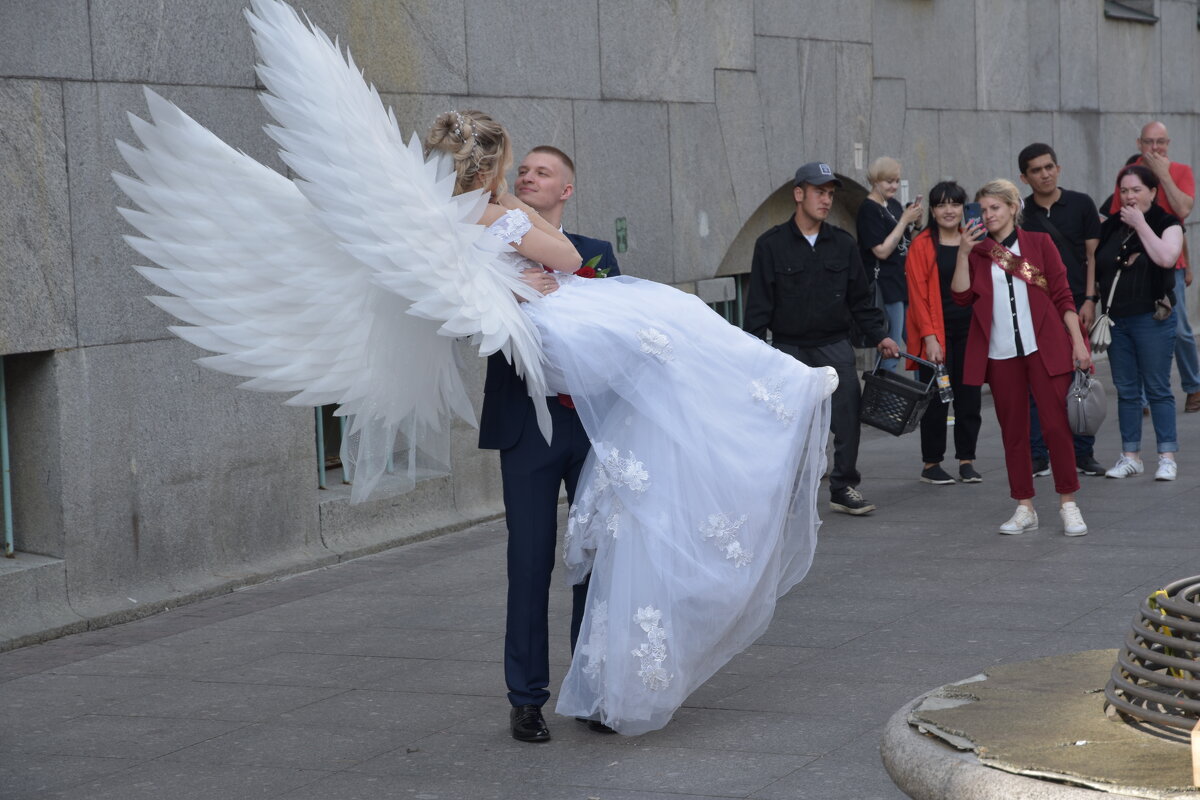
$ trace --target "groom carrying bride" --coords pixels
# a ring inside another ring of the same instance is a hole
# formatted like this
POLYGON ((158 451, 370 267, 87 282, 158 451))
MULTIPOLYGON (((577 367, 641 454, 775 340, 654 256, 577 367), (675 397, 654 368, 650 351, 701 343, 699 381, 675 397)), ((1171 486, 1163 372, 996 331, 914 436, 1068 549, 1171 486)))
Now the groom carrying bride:
MULTIPOLYGON (((549 445, 539 431, 526 385, 500 352, 489 357, 480 425, 479 448, 499 450, 508 537, 507 563, 508 588, 504 667, 511 705, 511 735, 520 741, 543 742, 551 738, 540 708, 549 699, 548 606, 551 574, 556 558, 557 522, 560 486, 565 483, 569 502, 573 502, 581 470, 589 450, 588 437, 569 397, 547 398, 555 432, 549 445)), ((514 194, 560 230, 565 203, 574 193, 574 165, 565 152, 545 144, 534 148, 519 165, 514 194)), ((600 255, 595 268, 615 277, 620 271, 610 243, 566 232, 585 263, 600 255)), ((574 586, 570 644, 573 652, 583 615, 587 592, 587 582, 574 586)), ((593 730, 612 732, 596 720, 588 723, 593 730)))

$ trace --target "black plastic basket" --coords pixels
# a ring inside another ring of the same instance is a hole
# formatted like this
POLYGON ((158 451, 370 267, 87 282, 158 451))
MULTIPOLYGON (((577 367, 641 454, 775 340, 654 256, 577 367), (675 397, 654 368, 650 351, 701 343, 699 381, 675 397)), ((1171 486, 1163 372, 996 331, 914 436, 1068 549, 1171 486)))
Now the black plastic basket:
MULTIPOLYGON (((878 360, 875 369, 863 374, 864 382, 859 417, 861 422, 896 436, 911 432, 916 428, 929 404, 937 392, 936 376, 926 384, 902 376, 890 371, 880 372, 878 360)), ((900 358, 909 358, 936 370, 936 364, 902 352, 900 358)))

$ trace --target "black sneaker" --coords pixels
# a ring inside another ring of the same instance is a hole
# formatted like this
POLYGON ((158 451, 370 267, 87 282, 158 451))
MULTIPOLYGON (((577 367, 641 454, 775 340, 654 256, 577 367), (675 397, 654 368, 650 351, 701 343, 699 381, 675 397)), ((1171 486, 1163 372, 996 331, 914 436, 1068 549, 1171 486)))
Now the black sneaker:
POLYGON ((1079 472, 1089 476, 1099 476, 1105 474, 1105 467, 1096 460, 1093 455, 1077 457, 1076 461, 1079 472))
POLYGON ((920 481, 928 484, 941 485, 954 484, 955 481, 952 476, 945 472, 939 464, 934 465, 923 469, 920 477, 920 481))
POLYGON ((1033 477, 1041 477, 1051 475, 1051 469, 1047 459, 1041 458, 1043 459, 1034 459, 1032 463, 1032 473, 1033 477))
POLYGON ((960 481, 963 483, 979 483, 983 480, 981 474, 975 469, 971 463, 962 463, 959 467, 960 481))
POLYGON ((831 499, 830 506, 832 510, 854 515, 865 515, 875 510, 876 506, 868 502, 855 487, 842 487, 844 488, 831 490, 831 499))

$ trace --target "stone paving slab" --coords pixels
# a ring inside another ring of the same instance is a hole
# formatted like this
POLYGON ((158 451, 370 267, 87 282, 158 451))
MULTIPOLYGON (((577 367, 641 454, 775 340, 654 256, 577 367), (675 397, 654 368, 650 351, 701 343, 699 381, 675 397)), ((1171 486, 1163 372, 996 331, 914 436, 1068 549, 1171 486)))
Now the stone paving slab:
MULTIPOLYGON (((1077 539, 1062 536, 1050 479, 1035 480, 1042 527, 1026 536, 1002 537, 994 529, 1011 513, 997 426, 987 408, 977 464, 985 479, 980 485, 931 486, 919 483, 919 439, 866 431, 862 448, 863 491, 880 509, 865 519, 827 513, 811 575, 783 600, 767 634, 694 693, 667 729, 634 738, 599 736, 576 722, 550 715, 554 741, 534 747, 509 738, 502 661, 505 535, 500 521, 192 604, 142 620, 0 654, 0 796, 7 800, 278 798, 300 800, 509 798, 635 800, 748 797, 753 800, 901 798, 878 759, 881 728, 896 709, 927 690, 997 665, 1070 651, 1118 647, 1141 598, 1171 579, 1200 572, 1200 461, 1200 415, 1179 415, 1181 477, 1175 483, 1083 477, 1079 501, 1093 532, 1077 539)), ((569 594, 560 574, 552 596, 552 675, 559 681, 566 665, 569 594)), ((1116 459, 1115 399, 1096 451, 1103 463, 1116 459)))

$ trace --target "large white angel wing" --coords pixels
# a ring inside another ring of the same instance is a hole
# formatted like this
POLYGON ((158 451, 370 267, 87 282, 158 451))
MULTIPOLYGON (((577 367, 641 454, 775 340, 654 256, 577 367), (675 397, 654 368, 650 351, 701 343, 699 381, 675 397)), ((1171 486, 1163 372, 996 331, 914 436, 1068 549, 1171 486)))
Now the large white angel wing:
POLYGON ((411 299, 410 313, 440 322, 440 333, 450 336, 475 335, 483 357, 501 350, 528 384, 543 435, 550 441, 550 417, 542 399, 547 393, 541 345, 535 328, 519 308, 516 294, 529 299, 538 296, 508 267, 501 265, 495 256, 507 246, 477 223, 487 197, 477 192, 454 197, 452 176, 436 160, 426 163, 415 135, 406 147, 394 117, 354 65, 320 29, 305 24, 291 7, 279 0, 254 0, 247 14, 262 62, 257 71, 268 91, 261 100, 280 125, 267 131, 282 146, 282 159, 301 177, 296 183, 347 251, 374 270, 374 283, 411 299))
POLYGON ((182 338, 217 354, 198 361, 218 371, 251 378, 241 386, 260 391, 298 392, 286 402, 295 405, 342 404, 339 413, 355 415, 348 435, 357 445, 352 500, 364 499, 384 472, 399 430, 409 445, 409 482, 417 469, 448 463, 449 409, 473 424, 474 413, 457 368, 452 339, 438 334, 438 324, 405 313, 411 303, 374 283, 371 268, 344 251, 293 182, 230 147, 163 98, 146 89, 151 122, 129 118, 143 150, 118 142, 119 150, 139 179, 113 174, 119 186, 142 210, 120 210, 145 237, 126 237, 130 245, 161 268, 139 267, 139 273, 174 296, 149 299, 189 325, 170 328, 182 338))

